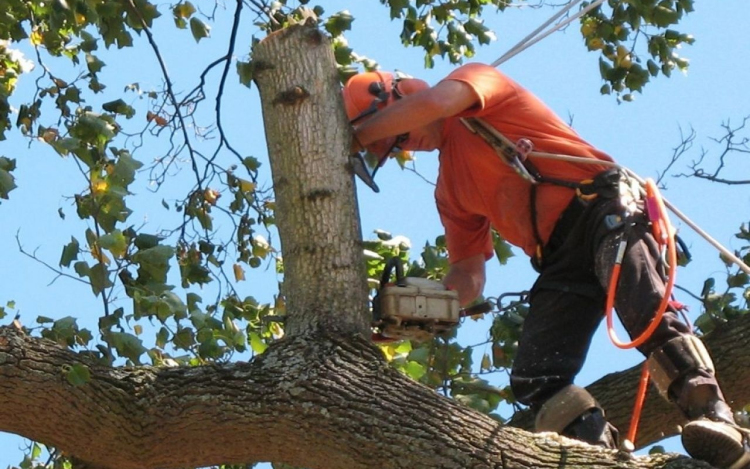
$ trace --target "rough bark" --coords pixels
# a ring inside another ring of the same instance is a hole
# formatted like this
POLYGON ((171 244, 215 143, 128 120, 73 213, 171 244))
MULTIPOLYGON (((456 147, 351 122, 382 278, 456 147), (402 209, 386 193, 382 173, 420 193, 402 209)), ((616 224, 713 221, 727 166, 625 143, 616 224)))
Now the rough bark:
POLYGON ((319 329, 364 333, 369 329, 367 306, 367 289, 361 231, 353 175, 347 168, 350 130, 345 116, 333 51, 327 38, 313 24, 293 26, 273 34, 254 47, 255 79, 260 92, 276 200, 276 216, 285 268, 283 291, 289 313, 285 331, 290 334, 319 329))
POLYGON ((333 469, 430 467, 451 468, 557 468, 561 467, 696 468, 709 466, 677 455, 663 455, 653 458, 636 457, 576 442, 551 433, 535 434, 504 425, 441 396, 390 368, 378 350, 360 336, 305 335, 282 340, 250 363, 192 368, 136 368, 114 369, 87 364, 81 357, 47 340, 27 337, 11 327, 0 329, 0 428, 53 445, 90 466, 129 469, 159 469, 271 460, 303 467, 333 469), (88 383, 75 387, 65 379, 64 368, 75 364, 88 365, 92 376, 88 383))

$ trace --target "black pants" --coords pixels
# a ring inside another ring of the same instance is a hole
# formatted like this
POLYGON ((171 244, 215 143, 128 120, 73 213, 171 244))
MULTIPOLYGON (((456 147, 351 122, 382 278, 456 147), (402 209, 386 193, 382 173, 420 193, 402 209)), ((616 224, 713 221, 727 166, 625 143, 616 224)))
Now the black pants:
MULTIPOLYGON (((531 290, 529 314, 525 321, 511 376, 511 386, 517 400, 536 410, 548 399, 572 382, 583 365, 593 334, 603 317, 606 298, 606 289, 621 237, 628 237, 627 249, 622 264, 615 304, 619 317, 632 340, 649 326, 664 295, 665 284, 658 270, 659 251, 644 214, 638 213, 619 225, 613 222, 624 212, 618 200, 601 196, 585 205, 576 198, 559 222, 547 246, 539 277, 531 290)), ((674 311, 667 310, 651 338, 637 348, 646 356, 669 340, 691 332, 674 311)), ((713 385, 720 396, 714 376, 697 371, 679 386, 703 384, 713 385)))

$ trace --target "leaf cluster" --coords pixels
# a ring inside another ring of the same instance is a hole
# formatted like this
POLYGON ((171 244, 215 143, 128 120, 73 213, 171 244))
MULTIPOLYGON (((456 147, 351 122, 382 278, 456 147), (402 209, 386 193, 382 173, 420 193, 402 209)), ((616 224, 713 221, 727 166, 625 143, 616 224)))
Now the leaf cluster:
MULTIPOLYGON (((710 277, 704 283, 699 296, 703 309, 702 313, 695 319, 695 325, 702 333, 706 334, 712 331, 719 325, 750 312, 750 275, 737 268, 727 259, 721 256, 726 266, 726 277, 717 284, 716 278, 710 277), (723 284, 723 288, 719 286, 723 284)), ((750 232, 746 224, 740 225, 740 231, 735 236, 745 244, 734 253, 746 264, 750 264, 750 232)))
POLYGON ((633 92, 640 92, 649 80, 660 75, 669 77, 675 69, 685 72, 690 62, 677 53, 682 46, 693 44, 694 38, 689 34, 681 32, 675 28, 685 15, 693 11, 693 0, 629 0, 627 1, 608 1, 608 8, 602 7, 596 8, 581 18, 580 30, 588 51, 600 51, 599 66, 600 74, 605 83, 601 88, 601 94, 615 93, 619 99, 630 102, 633 98, 633 92))

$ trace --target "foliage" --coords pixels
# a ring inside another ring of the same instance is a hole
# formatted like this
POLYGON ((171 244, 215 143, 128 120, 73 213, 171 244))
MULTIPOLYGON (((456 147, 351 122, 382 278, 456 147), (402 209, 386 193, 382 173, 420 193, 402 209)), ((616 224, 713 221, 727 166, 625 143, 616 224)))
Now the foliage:
MULTIPOLYGON (((27 330, 78 351, 100 364, 170 366, 221 363, 262 353, 271 341, 283 336, 284 297, 277 295, 268 304, 238 293, 236 285, 268 267, 282 279, 283 263, 274 239, 274 202, 270 187, 263 187, 260 159, 237 151, 227 139, 221 117, 222 90, 236 81, 250 87, 256 64, 236 48, 239 28, 246 16, 251 17, 253 32, 270 33, 297 22, 316 20, 331 37, 342 80, 362 68, 373 69, 378 64, 350 48, 344 36, 355 20, 348 11, 327 14, 322 6, 308 7, 309 1, 237 2, 225 53, 205 67, 192 90, 177 92, 153 30, 172 26, 200 46, 210 41, 220 5, 208 10, 186 0, 168 6, 144 0, 4 0, 0 20, 0 139, 25 139, 34 150, 49 149, 78 170, 78 180, 66 183, 78 221, 70 221, 70 241, 62 247, 55 273, 71 282, 84 282, 102 307, 94 326, 82 327, 76 317, 23 319, 27 330), (136 45, 160 73, 161 88, 148 89, 133 81, 121 90, 106 65, 136 45), (133 215, 133 194, 162 189, 179 180, 180 197, 162 201, 164 223, 141 225, 133 215), (218 70, 213 109, 201 113, 207 98, 206 75, 218 70), (18 95, 20 80, 28 80, 30 95, 18 95), (254 11, 242 12, 247 3, 254 11)), ((494 308, 485 342, 464 346, 451 334, 422 344, 396 343, 382 347, 392 364, 409 376, 475 408, 501 418, 500 405, 515 404, 508 387, 491 386, 488 374, 509 372, 527 309, 521 294, 489 298, 494 308)), ((692 0, 612 2, 581 18, 581 32, 587 48, 601 53, 602 93, 640 91, 649 78, 687 67, 687 61, 675 55, 676 48, 692 42, 692 37, 672 29, 692 7, 692 0), (636 50, 641 41, 646 52, 636 50)), ((505 10, 512 3, 504 0, 382 0, 384 14, 403 23, 401 42, 425 50, 425 66, 432 66, 437 55, 455 64, 474 55, 476 44, 489 44, 495 36, 484 24, 481 15, 505 10)), ((374 290, 385 260, 396 256, 405 264, 407 275, 441 279, 448 269, 444 238, 425 243, 418 260, 411 259, 411 241, 381 231, 365 243, 368 277, 374 290)), ((717 295, 712 282, 701 294, 707 309, 702 329, 747 310, 748 278, 743 274, 729 274, 728 291, 717 295)), ((29 163, 17 155, 0 156, 0 200, 14 196, 16 166, 29 163)), ((59 371, 73 386, 86 386, 90 373, 86 365, 75 365, 59 371)), ((495 252, 502 265, 513 254, 506 243, 495 235, 495 252)), ((39 467, 40 446, 33 443, 22 469, 39 467)), ((68 468, 71 462, 52 451, 52 465, 68 468)), ((0 309, 0 318, 18 309, 11 301, 0 309)), ((249 49, 251 39, 238 47, 249 49)), ((743 227, 740 239, 749 240, 743 227)))
MULTIPOLYGON (((722 282, 725 286, 720 290, 715 278, 711 277, 705 281, 700 295, 700 299, 704 309, 695 322, 696 327, 703 333, 709 333, 719 325, 745 314, 750 310, 750 276, 745 272, 735 268, 731 262, 721 257, 727 266, 726 279, 722 282)), ((744 223, 740 228, 740 232, 735 236, 746 244, 737 251, 737 254, 746 264, 750 263, 750 232, 744 223)))
POLYGON ((614 92, 624 100, 629 101, 633 99, 632 92, 640 92, 651 77, 662 75, 669 77, 674 69, 686 71, 689 64, 688 60, 678 55, 677 51, 684 45, 693 44, 694 38, 689 34, 683 33, 673 28, 681 21, 684 15, 693 11, 693 0, 688 0, 638 0, 634 1, 609 1, 609 12, 602 8, 597 8, 582 18, 580 30, 588 49, 601 51, 599 62, 601 76, 605 82, 601 89, 602 95, 614 92))

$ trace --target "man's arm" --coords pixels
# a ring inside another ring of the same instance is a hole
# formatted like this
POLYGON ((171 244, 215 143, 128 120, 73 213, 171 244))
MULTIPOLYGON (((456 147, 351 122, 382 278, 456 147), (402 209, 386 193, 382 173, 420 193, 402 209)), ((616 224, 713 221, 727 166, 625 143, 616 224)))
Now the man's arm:
POLYGON ((485 254, 479 254, 461 260, 451 264, 449 271, 443 280, 443 284, 448 288, 458 292, 459 298, 459 302, 462 306, 466 306, 482 294, 484 288, 486 275, 485 272, 485 254))
POLYGON ((444 118, 454 116, 478 103, 478 97, 470 86, 462 82, 451 80, 445 80, 433 87, 414 94, 405 96, 379 111, 356 127, 355 131, 357 139, 354 141, 366 146, 385 138, 397 136, 427 125, 444 118))

